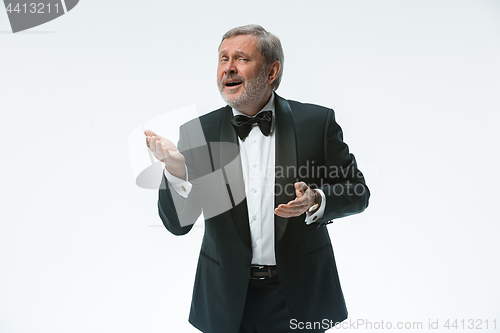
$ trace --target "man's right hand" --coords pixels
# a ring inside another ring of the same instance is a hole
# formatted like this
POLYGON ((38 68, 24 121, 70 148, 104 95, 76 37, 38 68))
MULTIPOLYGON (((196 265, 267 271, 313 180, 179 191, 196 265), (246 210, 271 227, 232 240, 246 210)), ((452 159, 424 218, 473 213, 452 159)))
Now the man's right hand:
POLYGON ((186 180, 185 158, 184 157, 173 143, 167 139, 158 135, 151 130, 147 130, 144 132, 146 136, 146 143, 149 148, 157 160, 165 163, 165 167, 168 171, 172 175, 181 179, 186 180))

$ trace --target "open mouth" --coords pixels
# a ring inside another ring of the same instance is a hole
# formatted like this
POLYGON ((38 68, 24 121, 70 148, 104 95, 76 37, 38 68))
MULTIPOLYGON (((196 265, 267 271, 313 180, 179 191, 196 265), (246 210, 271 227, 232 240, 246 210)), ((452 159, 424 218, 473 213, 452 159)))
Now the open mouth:
POLYGON ((242 81, 228 81, 230 82, 226 82, 225 85, 227 87, 234 87, 238 86, 242 84, 242 81))

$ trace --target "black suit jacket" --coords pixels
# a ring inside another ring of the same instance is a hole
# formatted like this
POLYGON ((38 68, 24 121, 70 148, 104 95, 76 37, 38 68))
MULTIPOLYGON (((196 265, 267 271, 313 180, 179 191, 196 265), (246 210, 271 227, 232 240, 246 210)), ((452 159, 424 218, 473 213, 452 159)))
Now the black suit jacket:
MULTIPOLYGON (((323 189, 326 196, 326 208, 322 219, 310 225, 304 224, 305 214, 289 219, 275 216, 275 250, 278 274, 284 297, 292 318, 302 321, 321 321, 325 319, 341 322, 348 316, 340 284, 331 243, 325 224, 334 219, 361 212, 367 207, 370 194, 353 155, 349 153, 348 147, 343 141, 342 130, 336 122, 333 110, 318 106, 286 100, 276 95, 275 101, 276 169, 275 207, 294 199, 293 183, 304 180, 308 185, 323 189)), ((237 332, 242 318, 248 284, 252 252, 246 200, 240 201, 242 180, 237 172, 219 170, 232 161, 237 153, 233 151, 239 141, 230 123, 233 111, 227 106, 181 126, 179 148, 186 158, 189 176, 193 189, 186 200, 169 187, 164 176, 159 193, 159 214, 166 228, 176 236, 188 233, 203 209, 205 213, 205 231, 200 253, 194 287, 189 321, 196 327, 205 332, 237 332), (212 194, 199 180, 216 171, 225 180, 228 196, 223 196, 221 191, 212 194), (209 212, 218 198, 225 201, 221 205, 227 205, 229 209, 222 212, 209 212), (200 124, 203 138, 209 145, 199 146, 200 138, 192 138, 200 124), (214 144, 218 142, 232 143, 226 147, 214 144), (240 186, 234 186, 234 179, 241 181, 240 186)))

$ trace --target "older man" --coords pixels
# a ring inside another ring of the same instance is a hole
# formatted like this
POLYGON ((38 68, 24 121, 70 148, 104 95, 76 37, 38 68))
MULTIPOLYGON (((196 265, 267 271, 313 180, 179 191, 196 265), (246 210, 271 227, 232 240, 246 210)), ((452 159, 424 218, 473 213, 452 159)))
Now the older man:
POLYGON ((284 55, 279 39, 258 25, 250 25, 232 29, 223 36, 219 49, 217 80, 221 94, 228 106, 218 109, 182 126, 180 130, 179 150, 168 140, 150 131, 145 131, 147 143, 156 158, 165 163, 164 177, 159 193, 159 214, 166 228, 175 235, 187 234, 203 210, 205 218, 205 232, 198 263, 189 321, 202 332, 287 332, 302 328, 320 333, 346 318, 347 312, 339 280, 332 248, 326 225, 334 219, 361 212, 368 206, 369 191, 352 155, 343 141, 341 129, 335 121, 333 110, 315 105, 286 100, 276 94, 283 72, 284 55), (224 186, 205 180, 219 174, 224 186), (207 145, 192 144, 201 138, 207 145), (227 209, 214 209, 226 205, 227 209))

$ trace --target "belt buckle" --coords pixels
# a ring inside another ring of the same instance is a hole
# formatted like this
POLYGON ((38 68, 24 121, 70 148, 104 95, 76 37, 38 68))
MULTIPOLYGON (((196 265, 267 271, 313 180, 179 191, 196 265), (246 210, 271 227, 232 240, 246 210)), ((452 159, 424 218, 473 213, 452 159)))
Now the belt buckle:
POLYGON ((251 265, 251 268, 255 268, 259 270, 267 269, 267 273, 265 270, 262 272, 258 272, 260 273, 267 274, 266 276, 258 277, 259 276, 254 276, 251 271, 250 277, 251 279, 258 280, 262 280, 275 277, 278 275, 273 273, 273 268, 276 266, 258 265, 251 265))
MULTIPOLYGON (((258 280, 262 280, 266 279, 265 275, 264 277, 261 277, 253 276, 251 273, 250 278, 251 279, 258 280)), ((265 268, 267 266, 261 265, 251 265, 251 268, 256 268, 260 270, 261 269, 265 268)))

